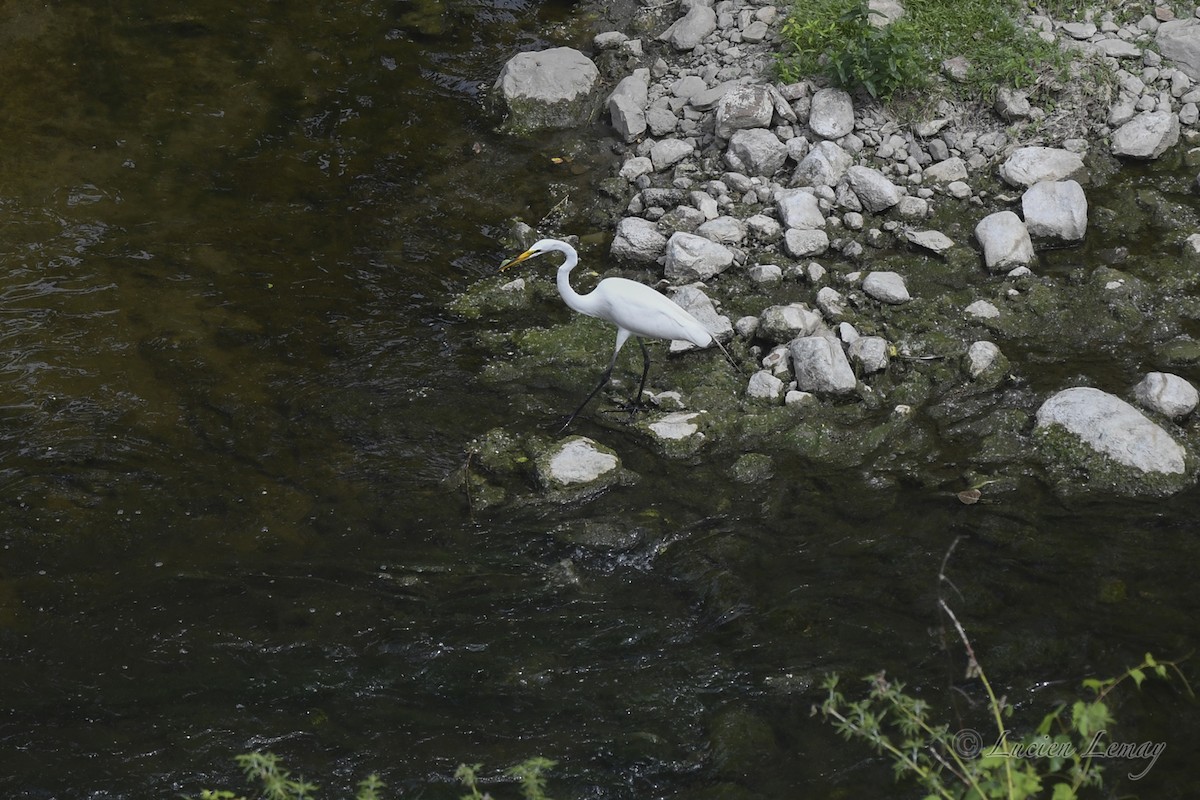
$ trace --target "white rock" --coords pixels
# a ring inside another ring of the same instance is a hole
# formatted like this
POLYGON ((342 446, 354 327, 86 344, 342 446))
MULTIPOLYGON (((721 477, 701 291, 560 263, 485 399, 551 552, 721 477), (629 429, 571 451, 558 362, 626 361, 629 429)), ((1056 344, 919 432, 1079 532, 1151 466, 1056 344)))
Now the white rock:
POLYGON ((660 440, 676 441, 696 436, 704 439, 704 434, 699 431, 699 425, 693 421, 700 416, 701 412, 676 411, 665 415, 647 426, 660 440))
POLYGON ((700 225, 696 230, 696 234, 722 244, 738 245, 745 239, 746 233, 745 223, 735 217, 727 216, 719 216, 700 225))
POLYGON ((567 128, 585 122, 587 99, 599 84, 599 70, 589 58, 574 48, 560 47, 541 51, 520 53, 512 57, 501 70, 495 85, 512 113, 521 116, 521 125, 529 127, 567 128))
POLYGON ((688 51, 693 49, 717 29, 717 17, 713 8, 702 3, 695 3, 684 16, 672 23, 658 38, 671 44, 678 51, 688 51))
POLYGON ((607 105, 613 126, 626 142, 632 142, 644 134, 647 128, 646 111, 648 103, 649 69, 637 69, 630 75, 621 80, 608 98, 607 105))
POLYGON ((656 171, 660 172, 670 168, 692 154, 694 148, 689 142, 674 138, 659 140, 650 147, 650 158, 656 171))
POLYGON ((1151 372, 1135 388, 1135 397, 1142 406, 1173 419, 1178 419, 1192 412, 1200 401, 1200 395, 1192 384, 1180 376, 1169 373, 1151 372))
POLYGON ((782 191, 777 198, 777 208, 780 221, 784 228, 794 228, 810 230, 824 228, 826 224, 826 219, 820 208, 819 201, 813 193, 799 189, 782 191))
POLYGON ((1045 401, 1036 414, 1038 429, 1058 424, 1096 451, 1109 457, 1118 463, 1149 473, 1182 474, 1186 470, 1185 451, 1170 435, 1135 408, 1114 395, 1090 387, 1076 387, 1061 391, 1045 401))
POLYGON ((971 378, 977 378, 993 366, 1001 356, 1001 352, 998 346, 989 341, 975 341, 967 350, 967 371, 971 378))
POLYGON ((901 304, 909 302, 911 298, 905 284, 904 278, 896 272, 888 271, 870 272, 863 281, 862 289, 869 296, 884 303, 893 304, 901 304))
POLYGON ((783 233, 783 228, 778 220, 762 214, 756 214, 746 219, 747 230, 754 238, 764 242, 773 242, 779 239, 783 233))
POLYGON ((543 485, 549 488, 562 487, 573 487, 599 481, 606 477, 614 477, 620 465, 619 459, 613 451, 586 437, 574 436, 562 441, 553 452, 549 453, 538 462, 539 476, 543 485))
POLYGON ((785 396, 785 406, 801 406, 815 404, 817 400, 816 396, 810 392, 795 390, 789 390, 785 396))
POLYGON ((822 318, 802 303, 791 303, 791 304, 771 306, 765 309, 759 316, 758 334, 768 341, 775 343, 786 343, 797 337, 810 336, 824 328, 822 318))
POLYGON ((1159 26, 1155 36, 1155 40, 1162 55, 1172 62, 1191 79, 1200 81, 1200 20, 1191 18, 1166 21, 1159 26))
POLYGON ((1063 149, 1034 146, 1019 148, 1012 153, 1001 166, 999 170, 1001 177, 1012 186, 1027 187, 1042 181, 1058 181, 1070 178, 1083 170, 1083 163, 1079 155, 1063 149))
POLYGON ((765 86, 754 84, 743 84, 727 90, 717 103, 715 129, 718 136, 724 139, 729 137, 737 130, 760 128, 765 128, 770 125, 774 111, 774 105, 771 97, 765 86))
POLYGON ((976 319, 994 319, 1000 317, 1000 311, 995 305, 988 301, 984 300, 976 300, 965 308, 965 313, 968 317, 976 319))
POLYGON ((707 280, 726 269, 733 263, 734 255, 729 249, 722 245, 700 236, 683 232, 676 232, 668 239, 666 247, 665 276, 672 283, 700 281, 707 280))
POLYGON ((855 390, 857 382, 841 345, 837 340, 823 336, 804 336, 792 340, 789 345, 797 387, 803 391, 839 395, 849 394, 855 390))
POLYGON ((1180 134, 1179 118, 1174 113, 1167 111, 1156 111, 1140 114, 1116 130, 1112 136, 1112 151, 1113 155, 1142 159, 1156 159, 1178 142, 1180 134))
POLYGON ((1021 219, 1015 213, 1006 210, 990 214, 978 223, 974 232, 977 239, 983 247, 985 264, 989 270, 999 272, 1018 266, 1026 266, 1033 261, 1035 255, 1029 233, 1021 219))
POLYGON ((925 181, 936 184, 946 184, 956 181, 965 181, 968 176, 967 166, 963 159, 955 156, 943 160, 925 167, 922 174, 925 181))
MULTIPOLYGON (((716 306, 704 291, 701 284, 697 283, 674 287, 668 291, 670 299, 697 319, 714 338, 725 341, 732 337, 733 327, 729 318, 718 313, 716 306)), ((695 349, 696 345, 689 341, 673 340, 669 349, 673 353, 695 349)))
POLYGON ((807 230, 796 228, 790 228, 785 232, 784 239, 785 252, 793 258, 805 258, 820 255, 827 251, 829 246, 829 238, 824 230, 807 230))
POLYGON ((902 195, 900 189, 877 170, 858 165, 847 168, 846 179, 866 210, 875 213, 879 213, 899 203, 902 195))
POLYGON ((924 231, 916 231, 908 230, 905 235, 906 239, 909 243, 940 255, 954 246, 954 241, 939 231, 928 230, 924 231))
POLYGON ((774 402, 779 401, 783 395, 785 386, 782 380, 766 370, 761 370, 754 373, 749 380, 746 391, 746 396, 752 399, 768 400, 774 402))
POLYGON ((753 265, 747 269, 747 274, 754 282, 760 286, 773 286, 782 282, 782 269, 778 265, 770 264, 765 265, 753 265))
POLYGON ((770 177, 783 167, 788 155, 787 146, 772 132, 761 127, 733 132, 725 156, 726 163, 735 171, 749 175, 770 177))
POLYGON ((642 263, 656 263, 663 255, 666 247, 667 239, 657 228, 654 223, 639 217, 626 217, 618 222, 610 251, 613 257, 620 260, 642 263))
POLYGON ((801 161, 792 176, 792 183, 796 185, 817 187, 837 185, 853 162, 853 157, 834 142, 822 141, 813 147, 801 161))
POLYGON ((620 172, 620 177, 627 181, 632 182, 642 175, 650 173, 654 171, 653 163, 648 157, 642 156, 634 156, 623 163, 620 172))
POLYGON ((1022 194, 1022 212, 1026 227, 1031 237, 1052 239, 1069 242, 1081 241, 1086 234, 1088 205, 1084 190, 1075 180, 1062 181, 1044 181, 1035 184, 1022 194))
POLYGON ((822 287, 817 294, 815 302, 824 317, 831 320, 836 320, 844 315, 846 311, 845 298, 836 290, 831 287, 822 287))
POLYGON ((813 132, 827 140, 839 139, 853 131, 854 123, 854 111, 852 99, 848 93, 843 90, 834 88, 826 88, 818 91, 813 95, 808 123, 813 132))
POLYGON ((881 337, 873 336, 864 336, 854 340, 848 347, 850 359, 859 365, 860 369, 867 374, 878 372, 886 369, 889 363, 889 342, 881 337))

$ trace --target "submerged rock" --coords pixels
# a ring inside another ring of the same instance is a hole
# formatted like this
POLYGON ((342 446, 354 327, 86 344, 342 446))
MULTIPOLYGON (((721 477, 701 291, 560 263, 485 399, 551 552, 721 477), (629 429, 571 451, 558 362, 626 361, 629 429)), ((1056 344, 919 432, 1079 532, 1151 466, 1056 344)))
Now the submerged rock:
POLYGON ((560 47, 542 51, 521 53, 511 58, 501 70, 495 85, 509 112, 505 127, 515 132, 524 133, 546 128, 569 128, 584 124, 593 119, 597 109, 594 94, 600 77, 598 68, 588 57, 574 48, 560 47))
POLYGON ((1037 429, 1060 427, 1081 441, 1094 451, 1111 459, 1118 464, 1145 473, 1158 473, 1166 475, 1183 475, 1186 470, 1186 451, 1165 431, 1132 406, 1114 395, 1090 387, 1077 387, 1061 391, 1045 401, 1036 413, 1037 429))

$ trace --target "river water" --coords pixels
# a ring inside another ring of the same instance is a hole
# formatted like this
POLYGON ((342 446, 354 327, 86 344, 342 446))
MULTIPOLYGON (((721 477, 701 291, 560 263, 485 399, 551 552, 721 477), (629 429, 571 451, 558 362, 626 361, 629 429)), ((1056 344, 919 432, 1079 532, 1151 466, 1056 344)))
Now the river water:
MULTIPOLYGON (((592 144, 567 169, 550 159, 578 147, 571 135, 518 143, 497 135, 480 93, 513 52, 547 44, 585 44, 592 30, 571 7, 522 0, 318 3, 11 2, 1 23, 0 214, 0 410, 0 789, 7 798, 141 798, 241 786, 232 755, 270 749, 336 796, 374 770, 400 795, 458 796, 450 776, 459 762, 484 762, 484 775, 537 754, 560 761, 549 786, 554 797, 920 796, 911 784, 893 785, 887 765, 808 714, 825 671, 857 676, 885 668, 942 706, 952 727, 985 722, 952 686, 979 695, 934 605, 942 593, 955 605, 996 685, 1035 720, 1087 676, 1115 674, 1150 650, 1164 657, 1186 654, 1196 644, 1196 493, 1151 503, 1060 502, 1033 481, 996 503, 962 506, 951 491, 875 475, 870 464, 836 472, 778 457, 772 478, 748 486, 731 482, 728 463, 666 463, 619 430, 603 433, 641 480, 587 504, 474 514, 451 481, 471 439, 500 424, 544 428, 546 419, 513 419, 517 398, 478 383, 477 327, 444 313, 449 298, 497 267, 510 217, 536 222, 565 196, 585 197, 604 160, 592 144), (620 545, 587 545, 588 523, 621 530, 620 545), (942 556, 959 539, 949 572, 960 594, 937 582, 942 556)), ((1195 797, 1198 782, 1187 766, 1199 728, 1175 687, 1151 685, 1117 705, 1118 738, 1165 740, 1166 752, 1141 784, 1112 778, 1141 796, 1195 797)))

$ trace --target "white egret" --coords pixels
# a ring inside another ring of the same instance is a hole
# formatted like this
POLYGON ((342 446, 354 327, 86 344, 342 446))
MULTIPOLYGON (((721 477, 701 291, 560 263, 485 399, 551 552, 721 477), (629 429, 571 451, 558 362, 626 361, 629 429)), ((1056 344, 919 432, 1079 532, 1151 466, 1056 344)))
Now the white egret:
POLYGON ((617 336, 612 357, 599 382, 567 420, 562 429, 567 427, 589 402, 609 381, 620 350, 631 335, 636 337, 641 348, 644 365, 638 390, 628 407, 635 412, 641 407, 641 398, 650 366, 649 354, 642 337, 687 341, 703 349, 716 344, 736 369, 736 364, 726 350, 698 320, 681 307, 649 286, 620 277, 602 279, 592 292, 580 295, 569 283, 569 276, 578 263, 578 253, 569 243, 555 239, 542 239, 520 255, 501 263, 502 271, 522 262, 552 252, 562 253, 566 258, 557 271, 557 287, 560 295, 570 308, 580 313, 611 322, 617 327, 617 336))

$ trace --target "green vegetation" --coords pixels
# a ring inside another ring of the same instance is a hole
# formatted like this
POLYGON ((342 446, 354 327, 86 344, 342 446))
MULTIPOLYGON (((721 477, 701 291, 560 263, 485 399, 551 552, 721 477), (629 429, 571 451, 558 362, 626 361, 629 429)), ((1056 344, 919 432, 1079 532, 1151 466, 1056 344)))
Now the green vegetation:
POLYGON ((846 90, 864 89, 874 97, 887 99, 897 94, 911 94, 928 87, 943 61, 961 55, 971 63, 963 87, 978 96, 987 96, 998 86, 1029 88, 1045 73, 1063 73, 1070 57, 1053 44, 1048 44, 1017 22, 1022 7, 1014 0, 927 0, 906 5, 906 15, 886 26, 873 25, 866 0, 796 0, 783 26, 784 50, 779 59, 780 77, 790 82, 821 73, 846 90))
MULTIPOLYGON (((1018 739, 1005 725, 1014 708, 995 693, 961 625, 943 601, 940 606, 950 616, 968 654, 968 677, 978 677, 985 691, 992 721, 980 732, 967 727, 954 731, 948 724, 932 722, 928 703, 905 693, 903 683, 887 680, 882 673, 868 677, 869 693, 862 700, 848 701, 839 690, 839 678, 832 674, 824 684, 828 696, 817 710, 847 739, 860 739, 891 759, 896 776, 914 777, 927 792, 925 800, 1022 800, 1051 789, 1050 800, 1074 800, 1082 787, 1101 787, 1102 768, 1095 758, 1116 755, 1105 735, 1114 721, 1105 701, 1112 689, 1129 679, 1139 688, 1147 676, 1169 677, 1173 671, 1191 695, 1190 686, 1174 662, 1160 662, 1148 653, 1139 665, 1112 679, 1083 681, 1082 688, 1090 697, 1076 700, 1068 709, 1064 703, 1046 715, 1034 731, 1018 739)), ((1141 759, 1143 771, 1150 769, 1164 745, 1146 742, 1120 755, 1141 759)))
MULTIPOLYGON (((237 756, 236 761, 243 770, 249 783, 258 787, 255 797, 265 800, 311 800, 316 796, 317 786, 300 779, 293 779, 289 771, 282 768, 276 754, 255 752, 237 756)), ((535 756, 504 771, 504 775, 519 782, 522 800, 551 800, 546 793, 545 773, 555 766, 557 762, 535 756)), ((481 764, 463 765, 456 770, 454 777, 466 787, 468 794, 462 795, 461 800, 491 800, 491 795, 480 790, 478 774, 481 764)), ((379 790, 386 788, 377 775, 373 774, 359 782, 354 800, 380 800, 379 790)), ((202 790, 197 800, 247 800, 246 796, 227 790, 202 790)))

